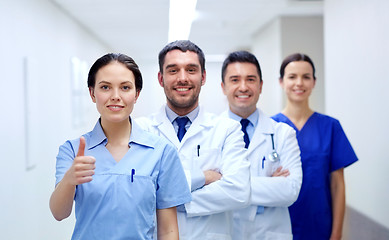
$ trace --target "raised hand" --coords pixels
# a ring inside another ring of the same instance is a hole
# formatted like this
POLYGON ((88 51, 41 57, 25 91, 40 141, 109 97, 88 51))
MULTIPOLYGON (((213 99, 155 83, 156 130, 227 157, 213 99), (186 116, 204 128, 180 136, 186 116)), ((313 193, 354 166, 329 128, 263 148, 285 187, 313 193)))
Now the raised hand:
POLYGON ((75 186, 77 185, 92 181, 92 176, 94 175, 95 163, 95 158, 91 156, 85 156, 85 145, 86 145, 84 137, 81 137, 78 151, 77 155, 74 159, 72 165, 66 173, 64 177, 68 183, 75 186))
POLYGON ((66 218, 71 214, 72 210, 73 202, 75 194, 76 185, 77 185, 92 181, 92 176, 94 175, 95 163, 95 158, 91 156, 85 156, 85 147, 86 145, 84 137, 81 137, 78 152, 76 157, 75 157, 72 165, 65 174, 63 178, 57 185, 50 199, 50 208, 54 217, 59 221, 66 218))

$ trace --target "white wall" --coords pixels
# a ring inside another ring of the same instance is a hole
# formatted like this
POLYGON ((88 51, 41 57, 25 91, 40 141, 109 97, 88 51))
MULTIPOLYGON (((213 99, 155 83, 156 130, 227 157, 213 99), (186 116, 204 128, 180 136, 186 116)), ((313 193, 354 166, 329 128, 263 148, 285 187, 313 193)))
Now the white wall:
MULTIPOLYGON (((69 138, 75 138, 92 127, 96 120, 94 104, 84 107, 86 114, 81 118, 86 121, 75 129, 72 125, 72 95, 71 58, 76 57, 90 64, 98 57, 108 51, 108 47, 98 41, 64 14, 48 0, 1 0, 0 5, 0 44, 1 88, 0 101, 2 105, 0 124, 1 137, 0 142, 1 195, 0 202, 0 239, 69 239, 73 229, 74 215, 62 222, 55 221, 50 212, 48 202, 55 183, 55 160, 59 145, 69 138), (29 166, 25 163, 29 159, 29 166)), ((87 96, 86 79, 82 82, 85 91, 79 94, 80 98, 87 96)))
POLYGON ((375 0, 325 0, 325 38, 326 92, 325 96, 327 113, 340 120, 359 158, 358 162, 345 170, 346 182, 347 203, 351 206, 389 229, 389 208, 387 204, 389 200, 389 176, 387 172, 389 168, 389 159, 387 151, 389 146, 389 128, 387 119, 389 119, 389 108, 387 104, 387 94, 389 87, 388 71, 389 41, 389 1, 375 0))
POLYGON ((311 107, 316 111, 323 113, 325 108, 324 103, 324 68, 323 63, 324 59, 323 52, 323 20, 321 16, 291 17, 284 16, 274 20, 254 35, 253 39, 252 52, 256 55, 261 66, 264 82, 262 93, 258 105, 266 113, 270 116, 275 114, 281 111, 285 105, 285 95, 279 85, 279 70, 282 60, 287 56, 293 53, 300 52, 308 54, 314 61, 317 72, 316 71, 317 82, 311 97, 310 102, 311 107))
POLYGON ((164 103, 166 102, 164 93, 163 88, 159 85, 157 76, 159 71, 157 55, 159 53, 156 53, 155 60, 154 62, 137 62, 141 71, 143 80, 143 87, 140 95, 134 108, 133 112, 131 116, 135 118, 141 116, 146 116, 159 110, 164 103))
MULTIPOLYGON (((324 55, 323 57, 324 49, 323 26, 323 16, 308 16, 306 17, 282 17, 281 20, 282 45, 281 47, 282 59, 291 54, 298 52, 307 54, 313 61, 315 65, 316 73, 315 73, 317 80, 313 91, 310 98, 310 105, 315 111, 325 113, 324 96, 325 89, 324 88, 325 79, 324 72, 325 66, 323 65, 324 61, 324 55)), ((286 102, 285 94, 283 94, 283 102, 286 102)), ((276 72, 279 73, 279 66, 276 72)))
POLYGON ((253 37, 252 53, 256 56, 260 64, 262 73, 263 83, 262 93, 261 94, 257 106, 261 108, 268 116, 271 116, 282 110, 282 92, 278 82, 279 73, 278 75, 279 64, 282 62, 281 45, 282 38, 281 33, 281 19, 276 19, 257 32, 253 37))
POLYGON ((206 62, 207 79, 205 85, 202 87, 199 99, 200 99, 200 105, 207 111, 212 112, 216 114, 220 114, 228 109, 228 102, 226 96, 223 94, 221 86, 221 72, 222 62, 206 62))

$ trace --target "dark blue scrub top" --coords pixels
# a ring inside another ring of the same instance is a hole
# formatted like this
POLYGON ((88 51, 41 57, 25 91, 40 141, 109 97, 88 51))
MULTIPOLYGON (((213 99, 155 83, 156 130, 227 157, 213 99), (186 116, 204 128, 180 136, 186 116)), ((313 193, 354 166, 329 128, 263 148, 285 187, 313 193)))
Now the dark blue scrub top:
POLYGON ((292 225, 293 239, 322 240, 328 240, 331 234, 332 226, 331 194, 330 191, 330 173, 341 168, 347 167, 358 160, 356 155, 341 126, 338 120, 328 116, 316 112, 311 115, 301 130, 298 130, 292 122, 284 115, 280 113, 272 117, 276 121, 286 123, 295 129, 298 142, 300 148, 303 173, 303 181, 299 196, 297 200, 289 209, 292 225))

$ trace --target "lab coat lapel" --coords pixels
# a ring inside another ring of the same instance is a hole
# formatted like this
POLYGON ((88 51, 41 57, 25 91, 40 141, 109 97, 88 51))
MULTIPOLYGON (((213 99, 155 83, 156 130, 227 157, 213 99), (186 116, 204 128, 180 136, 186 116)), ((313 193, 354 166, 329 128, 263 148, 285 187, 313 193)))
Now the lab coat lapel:
POLYGON ((201 105, 200 108, 199 113, 198 115, 193 122, 185 134, 181 142, 181 145, 184 145, 186 141, 191 138, 196 136, 199 133, 205 128, 206 128, 213 125, 212 124, 206 116, 204 111, 203 111, 201 105))
MULTIPOLYGON (((251 140, 247 151, 248 156, 254 152, 258 147, 259 146, 265 142, 267 134, 268 134, 274 131, 271 122, 270 122, 268 117, 259 109, 258 110, 259 115, 258 122, 258 123, 251 140)), ((225 117, 229 118, 228 111, 224 111, 220 116, 225 117)))
POLYGON ((180 145, 177 135, 174 129, 173 125, 169 120, 166 115, 166 112, 165 107, 162 107, 158 113, 155 116, 153 123, 152 123, 154 128, 155 126, 161 133, 161 134, 177 147, 180 145))
POLYGON ((258 108, 259 116, 258 123, 251 140, 248 149, 248 155, 249 155, 256 149, 265 142, 266 139, 269 134, 274 133, 274 128, 272 122, 272 120, 268 117, 259 109, 258 108))

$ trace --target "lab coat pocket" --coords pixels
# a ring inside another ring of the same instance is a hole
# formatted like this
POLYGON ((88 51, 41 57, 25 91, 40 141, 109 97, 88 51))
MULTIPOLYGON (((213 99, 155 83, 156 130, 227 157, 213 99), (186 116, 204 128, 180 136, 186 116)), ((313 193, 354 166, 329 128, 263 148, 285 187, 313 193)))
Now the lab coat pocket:
POLYGON ((271 177, 276 170, 280 165, 280 161, 270 161, 266 156, 265 160, 262 160, 262 174, 259 175, 262 176, 271 177))
POLYGON ((200 148, 196 153, 194 157, 194 161, 193 161, 196 166, 202 170, 218 170, 221 168, 220 163, 220 158, 221 153, 220 149, 213 148, 203 149, 200 148))

